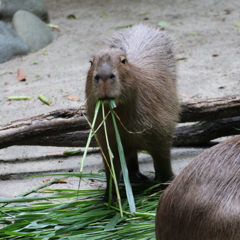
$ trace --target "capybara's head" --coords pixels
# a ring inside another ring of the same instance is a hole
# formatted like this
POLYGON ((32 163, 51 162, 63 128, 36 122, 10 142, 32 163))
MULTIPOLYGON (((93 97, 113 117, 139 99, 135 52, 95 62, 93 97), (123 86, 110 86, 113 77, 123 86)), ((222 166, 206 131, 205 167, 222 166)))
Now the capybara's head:
POLYGON ((114 99, 116 103, 122 102, 131 95, 132 88, 132 84, 133 76, 132 78, 131 68, 124 51, 120 49, 113 48, 111 49, 102 50, 94 54, 90 61, 91 65, 87 77, 86 90, 86 94, 87 98, 90 98, 95 101, 100 100, 114 99))

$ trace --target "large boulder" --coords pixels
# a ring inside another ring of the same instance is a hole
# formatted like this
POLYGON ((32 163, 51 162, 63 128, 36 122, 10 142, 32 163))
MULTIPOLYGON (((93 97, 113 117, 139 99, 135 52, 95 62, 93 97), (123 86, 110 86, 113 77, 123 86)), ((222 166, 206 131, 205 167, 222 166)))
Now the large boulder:
POLYGON ((14 14, 12 22, 13 26, 15 30, 22 38, 26 43, 28 45, 30 53, 31 52, 35 52, 51 43, 52 42, 54 38, 52 33, 49 27, 46 26, 46 24, 33 14, 29 12, 23 10, 19 10, 14 14))
POLYGON ((49 22, 49 16, 47 10, 45 6, 42 2, 41 0, 0 0, 0 19, 11 21, 13 17, 14 14, 19 10, 25 10, 30 12, 34 14, 44 21, 47 22, 49 22))
POLYGON ((7 26, 4 22, 0 21, 0 64, 9 60, 13 57, 17 55, 24 55, 28 53, 28 47, 21 37, 11 28, 7 26))

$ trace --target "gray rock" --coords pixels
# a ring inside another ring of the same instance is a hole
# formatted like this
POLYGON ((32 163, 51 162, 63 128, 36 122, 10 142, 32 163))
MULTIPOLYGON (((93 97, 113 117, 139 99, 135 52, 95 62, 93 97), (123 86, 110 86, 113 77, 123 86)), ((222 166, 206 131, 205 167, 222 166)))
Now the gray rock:
POLYGON ((49 16, 47 10, 45 6, 41 1, 42 0, 0 0, 0 19, 12 21, 13 15, 19 10, 25 10, 30 12, 34 14, 44 21, 47 22, 49 22, 49 16))
POLYGON ((29 49, 30 52, 34 52, 46 46, 52 42, 54 38, 52 33, 49 27, 37 17, 33 14, 29 12, 23 10, 19 10, 14 14, 12 23, 13 27, 26 43, 28 45, 29 49))
POLYGON ((11 28, 1 21, 0 22, 0 64, 9 60, 13 57, 17 55, 24 55, 28 53, 28 47, 21 37, 11 28))

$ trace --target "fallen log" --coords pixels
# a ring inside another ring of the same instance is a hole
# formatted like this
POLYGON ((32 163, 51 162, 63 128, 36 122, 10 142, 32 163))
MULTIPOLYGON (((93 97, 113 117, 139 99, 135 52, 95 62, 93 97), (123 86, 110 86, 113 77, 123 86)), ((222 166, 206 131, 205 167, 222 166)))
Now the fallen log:
POLYGON ((195 100, 187 102, 183 102, 181 105, 180 122, 186 122, 209 121, 213 121, 217 119, 234 117, 236 116, 240 116, 240 95, 235 95, 237 96, 228 96, 220 98, 215 98, 199 100, 195 100))
MULTIPOLYGON (((86 113, 85 107, 78 109, 74 108, 55 110, 55 111, 25 119, 15 121, 0 128, 0 149, 14 145, 67 146, 75 146, 80 147, 85 146, 87 132, 83 132, 89 128, 85 115, 86 113)), ((182 127, 177 130, 175 134, 174 141, 174 146, 183 146, 197 144, 201 144, 217 137, 226 136, 230 131, 233 134, 239 134, 238 127, 239 129, 238 121, 240 120, 235 119, 231 122, 230 118, 235 117, 240 115, 240 96, 229 96, 229 97, 190 101, 181 103, 181 107, 180 122, 206 121, 204 123, 196 124, 191 127, 182 127), (217 129, 214 134, 211 131, 205 130, 208 123, 213 129, 217 129), (225 120, 217 122, 212 120, 220 119, 223 118, 229 118, 228 122, 225 120), (213 126, 226 125, 226 127, 218 128, 213 126), (203 140, 197 140, 198 138, 203 140), (202 137, 204 132, 204 137, 202 137)), ((92 142, 92 146, 97 143, 92 142)))
MULTIPOLYGON (((177 147, 182 146, 195 146, 204 144, 214 139, 225 136, 237 135, 240 134, 240 116, 237 117, 221 119, 211 122, 201 122, 189 126, 185 126, 177 128, 173 138, 173 146, 177 147)), ((56 135, 54 136, 50 136, 34 138, 22 141, 17 143, 16 145, 28 145, 51 146, 76 147, 85 147, 88 139, 89 129, 84 131, 79 131, 56 135)), ((94 137, 91 142, 90 147, 97 147, 97 143, 94 137)))
POLYGON ((240 116, 236 116, 238 117, 220 119, 210 122, 206 122, 208 121, 201 122, 188 126, 179 127, 174 134, 173 146, 195 146, 204 144, 214 139, 226 136, 236 135, 240 135, 240 116))
POLYGON ((89 126, 84 116, 85 110, 73 108, 69 109, 62 109, 50 112, 46 114, 43 114, 29 118, 18 120, 11 123, 0 128, 0 149, 14 145, 16 145, 20 142, 25 140, 26 141, 31 141, 31 139, 41 137, 61 134, 64 133, 71 132, 79 130, 88 130, 89 126))

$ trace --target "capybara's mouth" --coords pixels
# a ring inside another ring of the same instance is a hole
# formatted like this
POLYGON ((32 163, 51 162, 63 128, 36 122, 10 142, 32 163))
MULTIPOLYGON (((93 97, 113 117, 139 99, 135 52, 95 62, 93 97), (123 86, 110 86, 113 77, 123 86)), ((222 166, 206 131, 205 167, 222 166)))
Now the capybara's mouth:
POLYGON ((114 100, 114 98, 106 97, 102 97, 104 98, 99 98, 99 100, 106 102, 104 101, 114 100))

